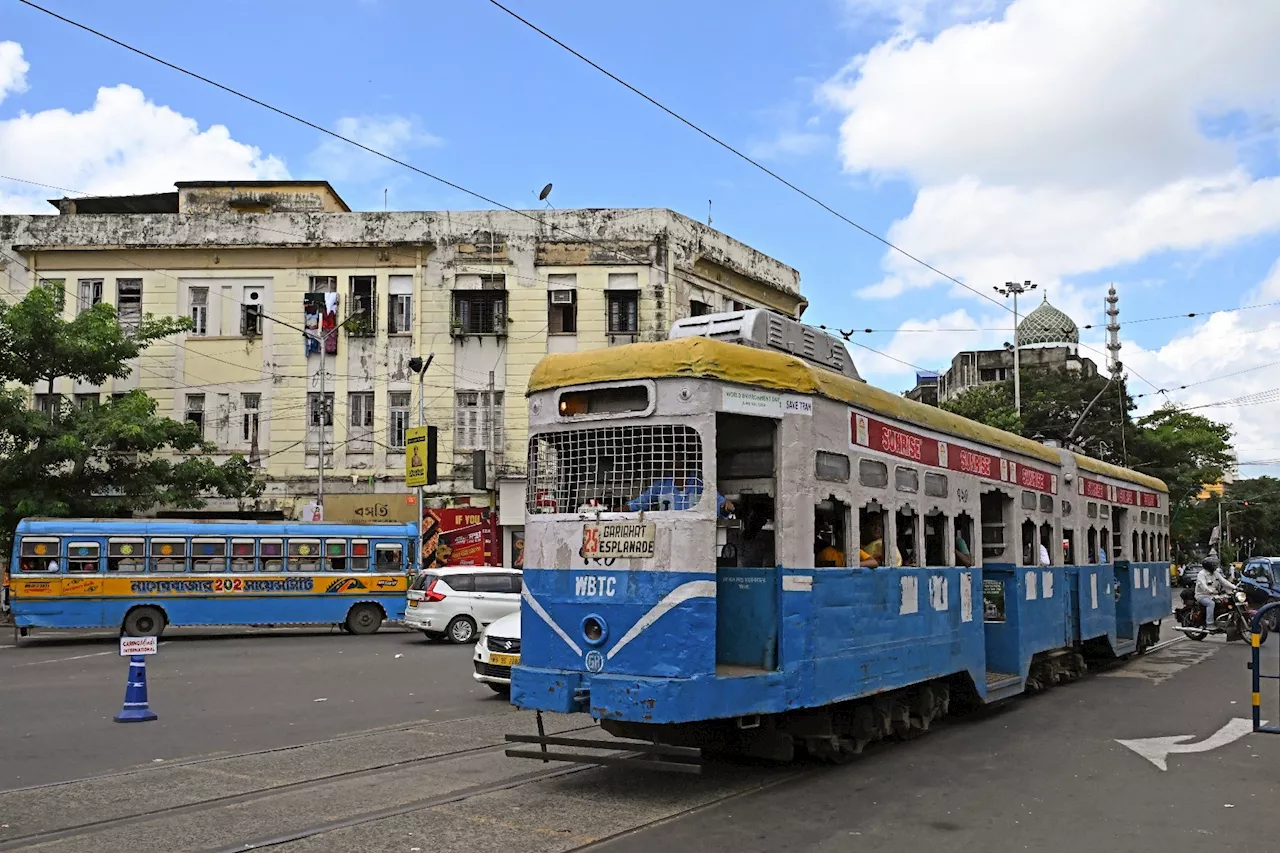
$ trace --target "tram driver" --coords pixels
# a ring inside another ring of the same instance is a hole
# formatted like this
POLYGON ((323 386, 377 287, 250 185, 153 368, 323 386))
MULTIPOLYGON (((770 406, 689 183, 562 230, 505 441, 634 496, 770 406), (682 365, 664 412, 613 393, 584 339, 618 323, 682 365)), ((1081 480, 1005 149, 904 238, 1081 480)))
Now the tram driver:
MULTIPOLYGON (((686 457, 683 452, 677 451, 667 472, 657 478, 638 496, 627 503, 629 511, 688 510, 697 505, 701 498, 704 486, 700 474, 696 471, 690 471, 686 464, 686 457)), ((734 512, 734 505, 717 492, 716 499, 718 516, 726 516, 734 512)))

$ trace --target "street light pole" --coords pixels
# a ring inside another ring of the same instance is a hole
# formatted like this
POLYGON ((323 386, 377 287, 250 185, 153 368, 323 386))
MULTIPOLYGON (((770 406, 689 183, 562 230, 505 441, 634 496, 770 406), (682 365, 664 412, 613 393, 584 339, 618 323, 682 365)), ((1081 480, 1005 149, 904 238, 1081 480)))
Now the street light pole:
POLYGON ((1028 280, 1023 283, 1013 282, 1007 282, 1004 288, 996 287, 992 288, 1006 298, 1012 294, 1013 300, 1014 326, 1013 351, 1015 409, 1017 416, 1021 417, 1020 386, 1020 345, 1018 339, 1019 314, 1018 309, 1018 296, 1022 293, 1036 289, 1037 285, 1028 280))

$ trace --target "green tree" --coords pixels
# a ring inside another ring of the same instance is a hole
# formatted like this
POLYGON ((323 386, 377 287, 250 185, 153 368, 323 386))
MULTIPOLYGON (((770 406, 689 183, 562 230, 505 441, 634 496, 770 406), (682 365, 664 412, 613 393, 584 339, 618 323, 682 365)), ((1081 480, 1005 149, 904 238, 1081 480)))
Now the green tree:
POLYGON ((1021 434, 1024 426, 1015 409, 1012 382, 980 385, 965 392, 953 400, 942 403, 940 407, 945 410, 982 423, 1010 432, 1021 434))
POLYGON ((156 402, 139 390, 98 405, 76 408, 64 402, 50 413, 28 409, 26 385, 52 388, 54 380, 63 377, 97 386, 110 377, 127 378, 131 361, 155 341, 190 327, 187 319, 145 317, 131 331, 122 328, 111 305, 99 304, 82 311, 72 320, 64 319, 62 289, 41 285, 15 305, 0 301, 0 456, 0 550, 8 547, 18 520, 29 516, 119 516, 165 504, 180 509, 197 509, 210 494, 242 501, 260 496, 264 485, 241 455, 219 464, 204 455, 215 451, 194 425, 158 416, 156 402))

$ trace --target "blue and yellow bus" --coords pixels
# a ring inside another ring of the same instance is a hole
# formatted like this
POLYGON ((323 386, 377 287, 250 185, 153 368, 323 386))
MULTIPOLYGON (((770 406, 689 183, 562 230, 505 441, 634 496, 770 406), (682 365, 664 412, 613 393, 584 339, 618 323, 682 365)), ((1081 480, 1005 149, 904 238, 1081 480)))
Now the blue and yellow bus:
POLYGON ((350 633, 374 634, 385 621, 403 620, 408 579, 416 560, 417 525, 165 520, 24 519, 17 527, 10 569, 10 603, 19 635, 26 636, 30 628, 118 628, 128 636, 157 636, 168 626, 337 624, 350 633))

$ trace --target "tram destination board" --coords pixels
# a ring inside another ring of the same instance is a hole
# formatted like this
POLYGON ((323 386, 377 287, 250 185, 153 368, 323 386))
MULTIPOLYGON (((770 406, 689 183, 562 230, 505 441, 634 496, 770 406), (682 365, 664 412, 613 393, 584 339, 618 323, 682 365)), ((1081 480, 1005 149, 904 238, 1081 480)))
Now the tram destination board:
POLYGON ((582 556, 587 559, 610 558, 652 558, 654 554, 656 524, 649 522, 599 522, 585 524, 583 530, 582 556))

